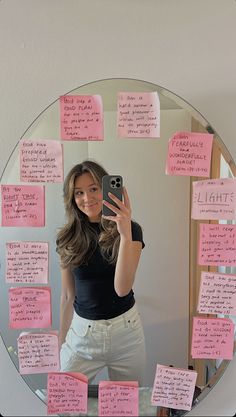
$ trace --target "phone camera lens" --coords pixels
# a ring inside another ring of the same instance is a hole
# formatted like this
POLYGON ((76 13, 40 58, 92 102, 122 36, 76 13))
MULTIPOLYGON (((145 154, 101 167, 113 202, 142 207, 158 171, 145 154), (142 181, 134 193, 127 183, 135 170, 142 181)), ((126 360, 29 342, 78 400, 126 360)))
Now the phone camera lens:
POLYGON ((120 184, 121 179, 119 177, 116 179, 117 183, 119 182, 120 184))
POLYGON ((113 185, 115 185, 115 180, 112 180, 111 183, 113 185))

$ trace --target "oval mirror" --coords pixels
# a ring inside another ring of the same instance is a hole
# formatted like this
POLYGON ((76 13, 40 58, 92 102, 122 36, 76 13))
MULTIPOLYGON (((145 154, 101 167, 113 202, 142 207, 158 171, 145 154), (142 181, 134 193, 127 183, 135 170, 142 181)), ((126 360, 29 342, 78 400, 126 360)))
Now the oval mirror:
MULTIPOLYGON (((134 291, 143 323, 147 347, 147 365, 144 387, 152 387, 157 363, 186 369, 190 366, 198 372, 197 384, 202 390, 198 400, 216 383, 229 361, 193 359, 190 354, 192 323, 192 317, 197 314, 197 301, 201 268, 196 262, 198 221, 190 219, 192 181, 200 179, 195 177, 165 175, 168 141, 175 133, 181 131, 214 133, 211 169, 211 178, 228 177, 235 176, 235 165, 223 142, 202 115, 180 97, 160 86, 144 81, 132 79, 105 79, 87 84, 70 91, 68 95, 98 95, 102 97, 104 116, 104 141, 63 141, 64 167, 64 176, 72 166, 88 158, 92 158, 103 165, 109 173, 121 173, 129 193, 132 205, 132 217, 142 226, 145 244, 135 282, 134 291), (160 100, 160 138, 118 138, 116 131, 117 103, 117 93, 124 92, 157 92, 160 100)), ((4 227, 1 231, 0 245, 2 278, 0 312, 1 332, 4 342, 13 362, 18 370, 17 338, 21 331, 9 329, 9 320, 8 291, 10 286, 4 279, 6 268, 6 242, 11 241, 40 241, 49 242, 49 283, 52 293, 52 329, 59 329, 60 274, 58 257, 55 250, 55 240, 58 229, 65 222, 62 189, 62 183, 45 183, 45 227, 4 227)), ((41 140, 60 140, 60 115, 58 99, 47 107, 32 123, 20 139, 41 140)), ((20 175, 19 141, 11 154, 1 177, 1 184, 21 184, 20 175)), ((46 374, 21 375, 31 389, 43 398, 43 393, 46 387, 46 374)), ((235 273, 235 268, 221 268, 219 272, 235 273)), ((94 384, 100 379, 106 379, 106 370, 95 379, 94 384)))

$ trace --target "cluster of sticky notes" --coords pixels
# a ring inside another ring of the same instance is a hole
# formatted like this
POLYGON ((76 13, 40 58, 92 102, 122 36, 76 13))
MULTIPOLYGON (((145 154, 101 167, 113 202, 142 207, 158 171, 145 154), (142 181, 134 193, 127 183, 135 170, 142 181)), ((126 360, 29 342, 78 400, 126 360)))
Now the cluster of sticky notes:
MULTIPOLYGON (((193 318, 191 353, 192 358, 213 359, 223 359, 232 360, 234 347, 234 324, 232 320, 228 318, 216 317, 208 317, 201 316, 193 318)), ((236 275, 225 274, 202 271, 197 309, 198 313, 220 315, 236 315, 236 275)))
POLYGON ((197 372, 191 370, 181 369, 157 364, 155 377, 151 399, 152 405, 167 407, 172 409, 187 410, 187 411, 191 410, 193 398, 197 376, 197 372))
MULTIPOLYGON (((135 138, 142 138, 147 137, 154 138, 160 136, 160 101, 157 92, 119 92, 117 99, 117 133, 118 137, 135 138)), ((60 111, 61 139, 66 140, 104 140, 103 105, 101 95, 67 95, 60 97, 60 111)))
MULTIPOLYGON (((208 133, 176 132, 170 139, 168 145, 168 154, 166 164, 166 173, 172 175, 184 175, 206 177, 210 176, 213 135, 208 133)), ((236 180, 232 178, 221 178, 217 179, 209 179, 193 182, 191 219, 199 220, 218 220, 231 221, 236 218, 236 180)), ((193 358, 232 359, 234 344, 234 324, 230 319, 193 317, 192 344, 191 353, 193 358), (202 326, 197 325, 201 322, 202 326)), ((236 224, 215 224, 199 223, 198 264, 204 266, 225 266, 232 267, 236 266, 236 224)), ((236 295, 235 276, 231 275, 202 273, 202 278, 199 296, 198 312, 209 314, 235 314, 236 308, 236 295)))
MULTIPOLYGON (((193 318, 191 353, 193 358, 212 359, 221 359, 232 360, 234 348, 234 324, 231 319, 218 317, 205 317, 201 316, 193 318)), ((198 265, 206 266, 236 266, 236 224, 218 224, 199 223, 198 265)), ((236 275, 202 271, 197 309, 199 313, 203 314, 226 315, 232 315, 236 314, 236 275)), ((219 217, 230 219, 235 215, 235 180, 224 180, 210 181, 197 183, 194 188, 193 207, 192 211, 193 217, 199 218, 206 217, 219 219, 219 217)))
MULTIPOLYGON (((48 372, 47 389, 47 411, 49 415, 59 413, 87 413, 88 403, 88 378, 83 374, 76 372, 48 372)), ((100 381, 98 389, 98 416, 139 416, 139 390, 137 381, 100 381)))

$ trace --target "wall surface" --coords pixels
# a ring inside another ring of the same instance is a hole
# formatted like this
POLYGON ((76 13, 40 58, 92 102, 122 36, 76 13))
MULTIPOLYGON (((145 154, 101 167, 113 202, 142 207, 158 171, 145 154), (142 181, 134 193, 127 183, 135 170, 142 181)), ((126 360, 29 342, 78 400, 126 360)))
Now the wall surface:
MULTIPOLYGON (((236 58, 235 51, 236 29, 236 2, 232 0, 177 0, 121 0, 117 1, 103 0, 0 0, 0 55, 1 59, 0 72, 0 118, 1 122, 0 139, 0 171, 1 173, 13 148, 29 125, 41 111, 59 96, 83 84, 97 80, 116 77, 133 78, 148 81, 162 86, 174 92, 185 99, 203 114, 223 140, 235 160, 236 158, 235 121, 236 99, 236 58)), ((0 412, 4 415, 46 415, 46 407, 31 391, 18 374, 0 340, 0 412)), ((217 385, 208 395, 189 415, 226 416, 233 415, 236 409, 235 389, 236 363, 234 359, 217 385)))

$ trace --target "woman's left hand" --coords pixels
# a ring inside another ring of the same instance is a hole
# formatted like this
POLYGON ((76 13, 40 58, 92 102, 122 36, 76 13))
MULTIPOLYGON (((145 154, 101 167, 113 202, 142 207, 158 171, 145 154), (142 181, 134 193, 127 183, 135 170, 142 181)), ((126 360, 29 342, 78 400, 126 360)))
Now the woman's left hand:
POLYGON ((117 224, 117 229, 121 237, 132 240, 131 229, 131 209, 130 202, 127 191, 125 187, 123 187, 123 201, 120 200, 115 196, 111 193, 109 193, 109 197, 115 202, 118 207, 115 206, 104 200, 103 203, 105 205, 115 213, 117 215, 111 216, 101 216, 105 219, 113 221, 117 224))

